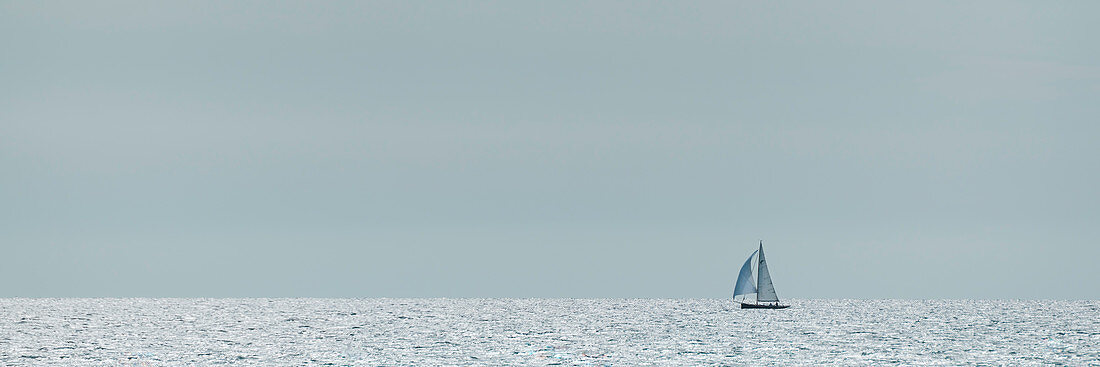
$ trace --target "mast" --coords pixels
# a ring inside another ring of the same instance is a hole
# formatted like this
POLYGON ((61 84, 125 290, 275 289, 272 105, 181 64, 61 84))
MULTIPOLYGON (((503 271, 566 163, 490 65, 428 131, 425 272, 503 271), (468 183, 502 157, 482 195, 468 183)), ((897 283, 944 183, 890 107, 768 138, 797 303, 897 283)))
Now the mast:
POLYGON ((772 282, 765 258, 761 239, 759 250, 758 263, 757 294, 757 302, 777 302, 779 301, 772 282))

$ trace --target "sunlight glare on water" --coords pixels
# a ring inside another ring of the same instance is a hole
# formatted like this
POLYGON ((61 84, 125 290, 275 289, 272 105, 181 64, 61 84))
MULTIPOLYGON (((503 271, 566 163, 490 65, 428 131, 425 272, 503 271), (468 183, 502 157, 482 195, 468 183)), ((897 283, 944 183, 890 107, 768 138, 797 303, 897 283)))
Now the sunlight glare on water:
POLYGON ((0 364, 12 366, 67 365, 163 366, 167 365, 541 365, 615 366, 728 364, 733 365, 874 365, 1047 364, 1100 365, 1100 301, 790 300, 794 307, 784 310, 740 310, 729 300, 697 299, 107 299, 0 299, 0 364))

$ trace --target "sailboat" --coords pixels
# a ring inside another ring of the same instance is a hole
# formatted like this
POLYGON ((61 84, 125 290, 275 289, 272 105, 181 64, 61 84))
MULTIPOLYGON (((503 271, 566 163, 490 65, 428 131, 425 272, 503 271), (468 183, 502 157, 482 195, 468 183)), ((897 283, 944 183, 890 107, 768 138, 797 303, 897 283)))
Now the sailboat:
POLYGON ((781 309, 789 307, 791 305, 784 305, 780 303, 770 276, 765 258, 761 240, 759 249, 753 252, 741 267, 734 291, 734 299, 741 294, 742 298, 740 302, 741 309, 781 309), (752 266, 754 256, 757 256, 757 270, 758 276, 754 285, 752 266), (747 294, 756 293, 755 303, 747 303, 747 294))

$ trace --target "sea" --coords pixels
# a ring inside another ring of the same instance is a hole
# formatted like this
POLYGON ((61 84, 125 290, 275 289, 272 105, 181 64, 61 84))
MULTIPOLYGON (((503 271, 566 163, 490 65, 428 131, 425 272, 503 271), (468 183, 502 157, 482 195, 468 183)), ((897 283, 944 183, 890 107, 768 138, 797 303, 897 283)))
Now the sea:
POLYGON ((788 300, 792 307, 784 310, 742 310, 730 299, 193 299, 179 298, 39 299, 0 298, 0 365, 9 366, 480 366, 734 366, 876 365, 1011 366, 1049 365, 1100 366, 1100 301, 974 300, 788 300))

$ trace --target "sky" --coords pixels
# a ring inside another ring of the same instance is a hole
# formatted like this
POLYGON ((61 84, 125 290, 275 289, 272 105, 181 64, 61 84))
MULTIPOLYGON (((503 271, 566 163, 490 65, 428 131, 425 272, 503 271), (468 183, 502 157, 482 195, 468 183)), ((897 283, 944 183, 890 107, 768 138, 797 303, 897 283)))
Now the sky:
POLYGON ((730 298, 739 266, 762 239, 779 298, 899 298, 1100 299, 1100 58, 1097 1, 853 2, 665 1, 277 2, 266 1, 82 2, 1 1, 0 14, 0 297, 595 297, 730 298))

